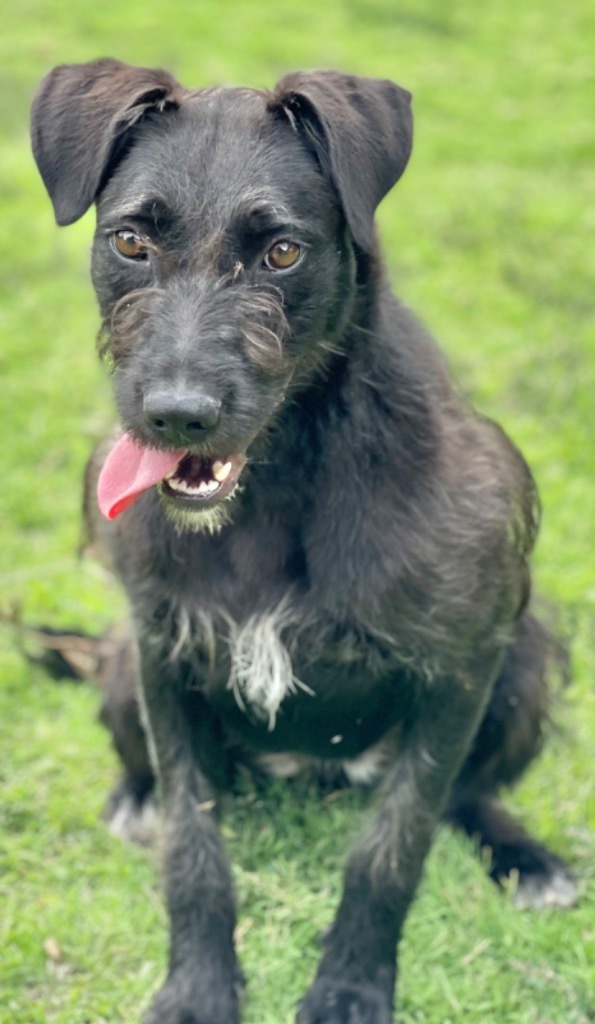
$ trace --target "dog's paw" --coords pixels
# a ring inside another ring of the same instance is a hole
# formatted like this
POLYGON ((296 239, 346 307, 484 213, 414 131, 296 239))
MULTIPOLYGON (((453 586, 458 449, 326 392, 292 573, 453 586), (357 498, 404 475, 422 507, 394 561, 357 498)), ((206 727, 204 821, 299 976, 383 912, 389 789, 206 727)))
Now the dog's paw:
POLYGON ((147 847, 156 846, 159 832, 160 821, 156 801, 152 794, 141 801, 129 793, 118 792, 112 795, 104 813, 104 818, 107 822, 110 832, 118 838, 124 841, 147 847))
POLYGON ((491 874, 494 880, 505 887, 509 884, 514 903, 518 908, 541 910, 552 908, 569 908, 575 905, 578 899, 579 891, 577 883, 565 862, 535 841, 507 845, 501 848, 493 864, 491 874))
POLYGON ((553 908, 571 908, 577 903, 579 892, 577 883, 570 872, 562 862, 558 862, 555 866, 547 870, 530 874, 521 874, 513 897, 515 905, 522 909, 532 909, 541 910, 553 908))
POLYGON ((194 990, 185 979, 178 979, 175 975, 170 977, 155 997, 144 1017, 142 1024, 239 1024, 239 1017, 236 993, 233 987, 226 991, 215 985, 207 991, 194 990))
POLYGON ((321 977, 316 981, 303 1000, 297 1015, 296 1024, 392 1024, 392 1009, 391 1002, 384 990, 372 985, 348 983, 336 979, 321 977))

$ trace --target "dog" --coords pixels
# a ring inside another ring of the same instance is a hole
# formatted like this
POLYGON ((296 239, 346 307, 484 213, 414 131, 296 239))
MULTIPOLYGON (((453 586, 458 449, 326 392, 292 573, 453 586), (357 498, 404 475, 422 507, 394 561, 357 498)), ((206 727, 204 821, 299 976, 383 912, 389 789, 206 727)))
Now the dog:
POLYGON ((169 73, 105 60, 53 69, 36 93, 32 113, 33 151, 60 225, 70 224, 97 203, 91 272, 102 316, 100 347, 113 375, 121 433, 90 460, 86 506, 89 531, 120 577, 129 598, 132 624, 112 646, 104 719, 112 728, 126 770, 119 794, 145 802, 157 774, 164 832, 165 889, 170 922, 169 974, 144 1017, 145 1024, 233 1024, 238 1021, 241 974, 234 949, 234 903, 231 878, 217 823, 218 796, 233 785, 240 765, 290 776, 307 767, 376 789, 376 812, 347 861, 343 893, 315 978, 298 1009, 298 1024, 387 1024, 392 1019, 398 943, 437 825, 446 820, 490 850, 492 878, 518 877, 517 900, 530 905, 570 905, 577 889, 568 868, 513 821, 498 799, 500 789, 516 781, 541 748, 548 708, 547 671, 553 645, 529 605, 529 560, 540 513, 534 481, 522 456, 498 426, 476 413, 460 396, 432 339, 389 290, 375 229, 375 208, 404 172, 412 145, 411 94, 391 82, 326 71, 289 74, 271 92, 239 88, 184 89, 169 73))

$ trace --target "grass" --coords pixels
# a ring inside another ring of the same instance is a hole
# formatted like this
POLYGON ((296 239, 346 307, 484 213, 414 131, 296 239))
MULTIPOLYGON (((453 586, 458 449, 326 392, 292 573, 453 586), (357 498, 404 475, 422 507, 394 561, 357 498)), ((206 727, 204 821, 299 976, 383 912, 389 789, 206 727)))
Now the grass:
MULTIPOLYGON (((487 2, 427 0, 298 0, 292 5, 205 0, 61 3, 56 0, 25 0, 4 10, 0 43, 0 163, 3 485, 0 491, 0 576, 4 609, 20 608, 25 619, 99 629, 120 612, 122 597, 96 566, 76 563, 81 476, 87 452, 112 420, 111 398, 92 346, 98 321, 87 273, 92 213, 67 231, 58 232, 27 148, 27 110, 36 82, 51 65, 109 54, 134 62, 170 66, 186 84, 241 83, 267 86, 292 67, 332 66, 395 79, 414 90, 417 127, 415 154, 406 176, 379 213, 391 273, 403 297, 419 311, 443 342, 462 385, 484 411, 498 418, 524 450, 536 473, 546 511, 536 561, 537 588, 560 609, 573 637, 574 681, 558 712, 559 729, 512 801, 534 830, 570 860, 584 887, 581 905, 571 912, 521 913, 488 885, 464 842, 444 832, 439 836, 403 942, 399 1007, 400 1024, 586 1024, 595 1020, 595 802, 592 781, 595 746, 595 581, 592 568, 595 549, 595 253, 590 241, 595 223, 592 119, 595 13, 590 0, 535 0, 487 2)), ((133 1024, 159 980, 165 963, 166 926, 156 869, 147 853, 124 847, 107 835, 99 815, 116 767, 107 738, 94 721, 98 698, 90 688, 56 685, 24 663, 13 628, 5 627, 0 662, 0 758, 2 837, 0 848, 0 1020, 5 1024, 133 1024)), ((236 867, 240 947, 249 981, 246 1024, 289 1022, 317 961, 316 935, 328 924, 339 893, 341 867, 362 810, 356 793, 321 806, 307 790, 291 794, 275 787, 266 803, 248 795, 231 808, 224 827, 236 867)))

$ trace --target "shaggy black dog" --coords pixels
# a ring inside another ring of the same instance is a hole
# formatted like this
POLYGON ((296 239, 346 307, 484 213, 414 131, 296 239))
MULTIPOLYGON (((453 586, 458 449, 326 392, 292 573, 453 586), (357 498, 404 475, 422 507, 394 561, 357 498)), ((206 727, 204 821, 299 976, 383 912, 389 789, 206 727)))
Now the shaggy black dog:
POLYGON ((493 878, 518 872, 518 899, 535 904, 572 902, 576 890, 564 865, 523 832, 498 803, 498 789, 517 778, 539 749, 546 710, 547 635, 528 610, 530 553, 537 531, 537 499, 531 475, 520 454, 497 426, 474 413, 458 396, 433 341, 389 292, 374 233, 374 209, 407 166, 412 134, 409 93, 389 82, 325 72, 290 74, 271 92, 241 89, 184 90, 168 73, 106 61, 57 68, 43 81, 32 108, 35 156, 61 225, 74 222, 95 200, 98 214, 91 269, 103 318, 102 349, 113 371, 123 435, 92 462, 89 477, 105 519, 87 502, 93 535, 106 551, 129 596, 135 640, 117 644, 105 717, 112 722, 128 770, 124 786, 142 802, 157 770, 166 834, 165 877, 171 932, 169 974, 145 1018, 146 1024, 235 1024, 240 976, 233 944, 234 906, 230 873, 213 811, 242 762, 290 776, 306 765, 335 766, 338 776, 378 785, 377 813, 348 860, 342 898, 317 974, 297 1013, 300 1024, 386 1024, 391 1020, 399 938, 438 822, 445 817, 491 849, 493 878), (149 765, 131 691, 136 674, 152 759, 149 765))

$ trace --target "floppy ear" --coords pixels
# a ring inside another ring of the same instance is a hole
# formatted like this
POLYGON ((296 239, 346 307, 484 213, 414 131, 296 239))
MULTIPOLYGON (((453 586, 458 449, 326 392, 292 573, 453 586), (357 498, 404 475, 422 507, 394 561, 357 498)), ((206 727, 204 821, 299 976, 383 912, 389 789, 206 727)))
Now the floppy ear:
POLYGON ((149 111, 177 107, 183 93, 182 87, 165 71, 133 67, 111 59, 102 59, 88 64, 60 66, 51 71, 43 80, 34 98, 31 115, 31 133, 33 153, 43 180, 53 204, 57 223, 62 226, 72 223, 82 216, 95 199, 105 181, 118 144, 126 132, 149 111))
POLYGON ((292 74, 283 78, 275 88, 272 109, 281 107, 293 122, 304 131, 314 148, 321 164, 335 185, 354 239, 367 252, 373 249, 373 222, 375 210, 380 201, 401 176, 409 159, 412 143, 411 93, 389 81, 352 76, 332 71, 315 71, 292 74))

